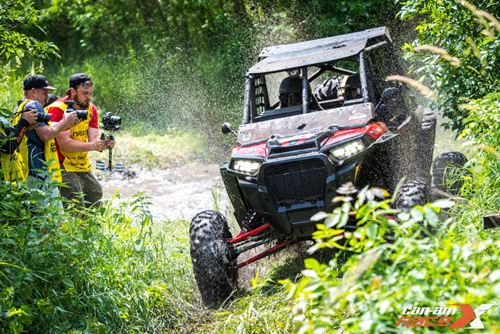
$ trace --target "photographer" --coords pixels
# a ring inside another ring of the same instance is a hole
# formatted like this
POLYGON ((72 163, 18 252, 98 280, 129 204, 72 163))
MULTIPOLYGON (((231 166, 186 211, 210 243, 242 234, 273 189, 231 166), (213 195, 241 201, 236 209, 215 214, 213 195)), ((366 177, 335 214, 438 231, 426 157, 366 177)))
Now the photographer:
POLYGON ((61 166, 64 170, 62 174, 62 181, 68 186, 60 188, 61 195, 70 200, 74 199, 81 203, 83 199, 91 205, 99 206, 102 195, 102 188, 92 172, 88 155, 88 151, 102 151, 109 148, 113 148, 115 143, 112 139, 101 140, 99 136, 98 117, 97 109, 91 102, 94 87, 90 77, 82 73, 71 75, 69 82, 70 89, 66 93, 66 97, 59 99, 48 107, 48 111, 51 116, 52 122, 60 122, 67 113, 69 101, 75 101, 74 106, 76 110, 69 113, 77 114, 81 121, 78 125, 74 125, 68 130, 61 132, 56 138, 57 150, 61 166), (84 198, 78 197, 81 192, 84 198))
MULTIPOLYGON (((26 141, 21 143, 20 150, 21 155, 24 161, 28 166, 28 180, 33 181, 38 180, 43 182, 41 186, 33 182, 28 183, 30 187, 35 187, 47 191, 48 185, 51 181, 48 177, 48 172, 54 172, 52 179, 61 183, 61 175, 59 171, 59 167, 54 138, 71 125, 80 123, 76 115, 67 114, 62 121, 51 126, 50 121, 50 117, 45 113, 43 105, 45 104, 48 98, 48 90, 56 90, 49 85, 47 79, 41 75, 35 75, 27 78, 23 81, 23 94, 25 99, 18 102, 16 108, 16 116, 13 123, 16 123, 26 110, 36 110, 38 115, 36 128, 26 130, 26 141)), ((58 189, 54 188, 49 197, 54 198, 59 195, 58 189)))
POLYGON ((26 181, 26 171, 27 167, 19 154, 19 147, 21 143, 25 138, 25 134, 29 127, 33 127, 37 122, 38 114, 36 110, 31 110, 23 113, 14 128, 12 124, 4 118, 0 116, 0 169, 4 171, 0 175, 0 180, 9 181, 13 181, 17 180, 22 181, 26 181))

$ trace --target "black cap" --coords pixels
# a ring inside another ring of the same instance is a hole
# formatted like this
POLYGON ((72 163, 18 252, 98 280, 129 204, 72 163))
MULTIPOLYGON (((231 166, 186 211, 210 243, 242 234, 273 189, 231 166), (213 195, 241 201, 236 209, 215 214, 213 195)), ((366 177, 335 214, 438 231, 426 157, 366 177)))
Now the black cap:
POLYGON ((69 84, 70 88, 75 88, 81 84, 85 83, 86 82, 91 81, 91 78, 85 74, 83 73, 78 73, 73 75, 72 75, 69 80, 69 84))
POLYGON ((40 75, 35 75, 27 78, 23 81, 23 90, 31 90, 32 88, 39 89, 56 90, 56 88, 52 87, 49 85, 47 80, 44 76, 40 75))

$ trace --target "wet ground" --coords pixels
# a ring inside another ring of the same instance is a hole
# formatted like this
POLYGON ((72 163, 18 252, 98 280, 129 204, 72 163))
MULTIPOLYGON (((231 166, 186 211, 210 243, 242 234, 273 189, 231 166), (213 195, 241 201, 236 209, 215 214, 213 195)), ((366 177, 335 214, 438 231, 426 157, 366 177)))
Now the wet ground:
POLYGON ((138 165, 126 166, 126 173, 103 174, 99 172, 95 173, 101 181, 105 198, 110 198, 118 190, 122 201, 140 192, 144 192, 152 204, 150 209, 155 221, 184 219, 189 221, 197 212, 218 207, 221 212, 227 212, 229 204, 227 196, 222 186, 222 182, 217 164, 190 164, 163 170, 155 169, 145 169, 138 165), (128 179, 132 172, 137 176, 128 179))
MULTIPOLYGON (((228 197, 222 185, 222 181, 217 164, 193 164, 163 170, 157 169, 145 169, 138 166, 128 166, 126 173, 103 173, 97 170, 96 174, 102 184, 105 199, 110 199, 118 189, 121 198, 113 201, 124 201, 139 192, 145 192, 145 196, 150 197, 150 210, 153 215, 154 221, 171 220, 181 219, 190 221, 192 217, 201 211, 209 209, 217 209, 226 216, 230 225, 233 235, 240 233, 232 216, 228 197), (137 175, 133 178, 129 179, 131 172, 137 175)), ((252 279, 258 275, 261 280, 285 255, 306 250, 309 247, 302 243, 280 253, 249 265, 239 270, 239 287, 250 287, 252 279)), ((247 259, 270 247, 261 246, 240 256, 237 262, 243 262, 247 259)))

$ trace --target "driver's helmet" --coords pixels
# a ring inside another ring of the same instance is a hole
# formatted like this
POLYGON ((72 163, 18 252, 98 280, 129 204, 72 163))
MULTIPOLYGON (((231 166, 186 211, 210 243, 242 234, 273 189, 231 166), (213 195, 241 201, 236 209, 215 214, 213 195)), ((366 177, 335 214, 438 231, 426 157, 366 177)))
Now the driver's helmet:
POLYGON ((289 76, 282 81, 279 88, 279 94, 280 104, 282 108, 296 105, 300 105, 302 102, 302 77, 293 77, 289 76))
POLYGON ((355 73, 353 74, 348 76, 348 77, 345 84, 345 88, 344 99, 346 100, 350 100, 360 98, 362 97, 361 90, 360 74, 359 73, 355 73))

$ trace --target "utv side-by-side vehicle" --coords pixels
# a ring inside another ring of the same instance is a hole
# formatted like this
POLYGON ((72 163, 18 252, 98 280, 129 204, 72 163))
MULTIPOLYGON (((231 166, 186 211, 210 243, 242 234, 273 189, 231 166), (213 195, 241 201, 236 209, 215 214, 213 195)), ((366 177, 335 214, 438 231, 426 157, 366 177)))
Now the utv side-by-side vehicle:
MULTIPOLYGON (((359 32, 292 44, 267 47, 260 53, 257 63, 249 69, 246 75, 243 121, 235 133, 227 123, 223 125, 223 133, 237 134, 237 144, 231 151, 230 160, 220 165, 221 176, 242 232, 233 239, 224 215, 215 211, 203 211, 192 219, 190 233, 192 264, 203 302, 207 306, 216 307, 229 297, 236 283, 238 269, 254 261, 273 253, 298 240, 310 239, 317 226, 310 218, 319 211, 331 212, 339 204, 332 201, 341 185, 351 182, 358 187, 375 186, 393 192, 403 176, 407 181, 401 186, 395 202, 396 207, 403 209, 426 202, 431 181, 431 169, 436 121, 432 111, 416 113, 417 107, 405 85, 398 82, 386 80, 387 76, 405 73, 392 46, 391 36, 385 26, 359 32), (268 245, 267 250, 239 264, 237 256, 260 245, 268 245)), ((439 158, 438 179, 433 182, 444 187, 445 171, 447 164, 463 165, 463 154, 452 152, 439 158)), ((356 229, 353 223, 344 228, 356 229)))

